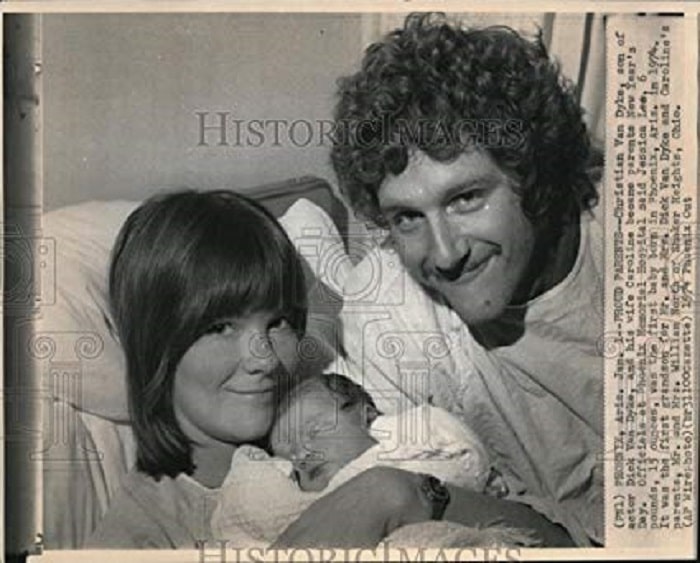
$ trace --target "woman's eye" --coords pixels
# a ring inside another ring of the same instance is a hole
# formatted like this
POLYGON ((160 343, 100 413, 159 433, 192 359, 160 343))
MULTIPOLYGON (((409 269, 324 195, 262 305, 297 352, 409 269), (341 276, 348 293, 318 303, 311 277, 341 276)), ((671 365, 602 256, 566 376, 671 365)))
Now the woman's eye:
POLYGON ((220 321, 212 324, 206 332, 208 334, 229 335, 235 332, 235 324, 231 321, 220 321))
POLYGON ((342 411, 346 411, 350 410, 355 407, 356 403, 356 401, 352 400, 344 400, 340 405, 340 410, 342 411))
POLYGON ((372 405, 367 405, 365 411, 365 422, 366 426, 370 427, 375 420, 376 420, 380 413, 376 408, 371 406, 372 405))
POLYGON ((290 322, 284 317, 279 317, 271 322, 269 326, 269 330, 286 330, 291 328, 290 322))
POLYGON ((486 191, 482 189, 474 189, 458 195, 450 201, 449 206, 451 209, 459 213, 469 212, 479 208, 485 200, 486 191))
POLYGON ((422 218, 420 213, 408 211, 407 211, 397 213, 391 217, 390 222, 391 226, 400 232, 405 233, 409 233, 417 229, 422 218))

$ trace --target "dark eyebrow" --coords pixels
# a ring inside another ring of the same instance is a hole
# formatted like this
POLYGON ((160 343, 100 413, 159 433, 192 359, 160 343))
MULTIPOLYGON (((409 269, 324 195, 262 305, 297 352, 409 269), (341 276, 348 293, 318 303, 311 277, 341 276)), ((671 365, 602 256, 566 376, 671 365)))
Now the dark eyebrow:
POLYGON ((419 211, 409 206, 405 205, 398 204, 382 208, 381 209, 382 214, 386 216, 393 213, 404 212, 414 212, 419 213, 419 211))

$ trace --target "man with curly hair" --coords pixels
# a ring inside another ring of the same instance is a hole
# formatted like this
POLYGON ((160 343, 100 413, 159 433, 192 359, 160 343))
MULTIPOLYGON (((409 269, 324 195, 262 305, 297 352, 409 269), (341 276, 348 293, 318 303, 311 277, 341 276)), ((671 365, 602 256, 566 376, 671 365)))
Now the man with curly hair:
POLYGON ((573 84, 563 78, 539 37, 532 41, 507 28, 465 29, 439 15, 409 15, 404 26, 368 48, 359 72, 340 80, 332 161, 343 192, 358 213, 390 231, 386 244, 357 267, 348 282, 343 322, 350 373, 373 395, 381 411, 392 413, 409 403, 432 402, 464 417, 485 442, 509 488, 509 498, 529 505, 566 528, 579 546, 603 543, 602 445, 603 441, 603 366, 599 343, 603 328, 602 301, 602 230, 596 212, 598 196, 589 171, 592 151, 573 84), (371 288, 371 307, 367 308, 367 288, 371 288))

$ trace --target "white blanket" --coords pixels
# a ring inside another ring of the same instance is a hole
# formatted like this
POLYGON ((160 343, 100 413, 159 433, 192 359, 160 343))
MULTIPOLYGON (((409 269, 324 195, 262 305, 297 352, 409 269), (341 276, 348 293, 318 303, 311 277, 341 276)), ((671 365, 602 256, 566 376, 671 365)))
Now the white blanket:
MULTIPOLYGON (((292 465, 288 461, 270 456, 260 449, 250 446, 239 447, 233 458, 231 469, 222 487, 222 495, 212 517, 212 530, 214 535, 238 545, 269 545, 313 502, 364 470, 377 465, 388 465, 416 472, 432 474, 444 481, 479 492, 484 490, 490 471, 490 465, 486 451, 476 435, 452 415, 439 408, 423 405, 393 416, 379 416, 372 426, 372 434, 379 442, 338 472, 323 492, 302 492, 291 477, 292 465), (407 436, 407 427, 411 427, 418 432, 407 436)), ((463 545, 522 544, 530 540, 526 533, 504 529, 484 533, 453 524, 436 526, 432 524, 412 534, 401 533, 386 539, 394 545, 405 545, 411 536, 436 546, 442 545, 442 540, 463 545)))

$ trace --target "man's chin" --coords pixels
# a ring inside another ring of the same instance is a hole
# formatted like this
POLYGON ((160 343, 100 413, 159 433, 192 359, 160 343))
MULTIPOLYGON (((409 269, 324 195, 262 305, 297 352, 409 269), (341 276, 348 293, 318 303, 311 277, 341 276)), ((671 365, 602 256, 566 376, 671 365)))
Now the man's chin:
POLYGON ((476 301, 470 297, 476 291, 470 291, 469 297, 462 296, 458 290, 453 292, 439 289, 426 283, 421 283, 424 290, 433 300, 441 304, 445 304, 455 311, 464 323, 471 327, 490 323, 499 319, 505 312, 508 304, 506 300, 489 297, 481 299, 478 304, 466 305, 467 303, 476 301))
POLYGON ((478 306, 465 306, 463 301, 459 302, 458 298, 451 298, 445 295, 444 298, 450 308, 454 310, 461 320, 470 327, 476 327, 488 324, 498 320, 504 313, 506 309, 506 304, 498 301, 487 299, 483 300, 478 306))

